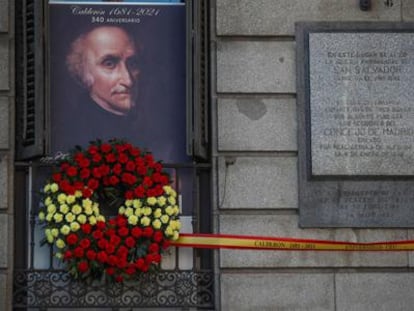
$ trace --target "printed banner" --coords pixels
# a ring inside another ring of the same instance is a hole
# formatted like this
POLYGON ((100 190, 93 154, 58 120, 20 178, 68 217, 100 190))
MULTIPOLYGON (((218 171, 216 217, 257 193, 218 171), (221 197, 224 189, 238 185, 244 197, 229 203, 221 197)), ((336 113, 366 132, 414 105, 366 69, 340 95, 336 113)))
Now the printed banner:
POLYGON ((414 240, 377 242, 369 243, 346 242, 309 239, 281 238, 274 237, 252 236, 213 234, 180 234, 180 238, 171 245, 179 247, 189 247, 215 249, 248 249, 267 250, 300 251, 414 251, 414 240))

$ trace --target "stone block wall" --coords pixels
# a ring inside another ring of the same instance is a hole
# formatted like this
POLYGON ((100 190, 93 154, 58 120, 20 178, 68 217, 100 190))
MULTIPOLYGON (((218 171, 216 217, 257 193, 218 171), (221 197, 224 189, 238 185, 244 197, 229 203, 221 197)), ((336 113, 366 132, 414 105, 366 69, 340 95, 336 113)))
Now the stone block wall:
POLYGON ((13 174, 13 164, 12 137, 13 133, 12 110, 14 98, 13 92, 13 44, 12 18, 10 18, 12 10, 13 2, 6 0, 0 0, 0 238, 0 310, 11 310, 12 280, 12 237, 12 225, 13 213, 11 204, 13 200, 11 195, 12 191, 11 185, 13 174))
MULTIPOLYGON (((414 6, 412 0, 372 0, 371 11, 362 11, 359 7, 359 1, 336 0, 216 0, 212 2, 211 18, 212 22, 213 98, 213 152, 216 176, 216 232, 227 234, 239 234, 322 239, 361 242, 408 239, 414 237, 411 229, 301 229, 298 225, 297 149, 295 21, 348 21, 391 22, 414 21, 414 6)), ((414 293, 413 255, 409 252, 299 252, 222 250, 218 252, 219 290, 218 304, 222 310, 344 310, 412 310, 414 293)))

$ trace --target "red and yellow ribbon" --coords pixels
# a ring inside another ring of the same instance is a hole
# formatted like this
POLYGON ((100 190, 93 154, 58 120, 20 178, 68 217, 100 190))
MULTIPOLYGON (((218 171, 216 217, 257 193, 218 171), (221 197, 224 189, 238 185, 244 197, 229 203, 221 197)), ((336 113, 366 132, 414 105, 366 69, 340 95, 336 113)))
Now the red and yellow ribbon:
POLYGON ((414 240, 374 242, 366 243, 320 240, 310 239, 281 238, 275 237, 253 236, 232 235, 218 234, 186 234, 182 233, 177 241, 173 242, 172 245, 180 247, 206 248, 213 249, 217 248, 234 249, 257 249, 264 250, 319 251, 414 251, 414 240))

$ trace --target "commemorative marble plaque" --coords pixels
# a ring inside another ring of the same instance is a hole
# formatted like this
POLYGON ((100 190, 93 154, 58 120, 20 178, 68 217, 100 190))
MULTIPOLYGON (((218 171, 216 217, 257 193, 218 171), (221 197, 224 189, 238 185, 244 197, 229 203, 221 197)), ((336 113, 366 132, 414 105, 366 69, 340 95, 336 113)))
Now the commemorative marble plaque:
POLYGON ((300 224, 305 227, 414 227, 414 221, 414 28, 410 24, 380 23, 298 23, 296 29, 298 65, 297 82, 299 121, 299 198, 300 224))

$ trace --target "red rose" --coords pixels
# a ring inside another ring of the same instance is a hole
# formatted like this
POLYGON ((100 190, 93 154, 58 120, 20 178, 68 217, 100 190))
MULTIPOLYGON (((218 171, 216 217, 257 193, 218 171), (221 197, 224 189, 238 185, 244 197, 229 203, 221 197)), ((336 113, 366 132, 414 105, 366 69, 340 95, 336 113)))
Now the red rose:
POLYGON ((152 227, 145 227, 143 232, 143 236, 145 237, 149 237, 148 238, 152 236, 154 232, 154 231, 152 227))
POLYGON ((73 256, 71 251, 67 250, 64 254, 64 260, 68 260, 72 258, 72 256, 73 256))
POLYGON ((155 243, 154 243, 150 244, 150 245, 148 249, 150 253, 158 253, 159 251, 159 245, 155 243))
POLYGON ((58 182, 62 180, 62 176, 61 173, 54 173, 52 176, 52 178, 54 182, 58 182))
POLYGON ((125 273, 129 275, 133 275, 136 271, 135 267, 131 266, 129 266, 125 269, 125 273))
POLYGON ((129 235, 129 229, 125 227, 121 227, 118 231, 118 235, 122 237, 125 237, 129 235))
POLYGON ((107 253, 104 251, 100 251, 97 255, 97 259, 99 262, 104 263, 107 261, 108 257, 107 253))
POLYGON ((76 247, 73 252, 74 256, 74 257, 78 258, 82 258, 84 255, 84 249, 80 247, 76 247))
POLYGON ((92 250, 88 250, 86 254, 86 256, 88 259, 88 260, 92 261, 96 259, 97 255, 97 253, 96 252, 92 250))
POLYGON ((134 198, 134 194, 133 191, 128 190, 128 191, 125 192, 125 199, 130 200, 132 200, 134 198))
POLYGON ((92 229, 92 226, 88 223, 83 224, 81 226, 81 230, 86 234, 90 234, 92 229))
POLYGON ((117 218, 117 224, 119 227, 123 227, 127 225, 127 221, 126 217, 119 215, 117 218))
POLYGON ((69 166, 66 171, 66 174, 71 177, 73 177, 77 175, 78 173, 78 172, 77 168, 73 166, 69 166))
POLYGON ((109 257, 108 255, 108 264, 112 266, 116 266, 118 262, 118 257, 114 255, 110 255, 109 257))
POLYGON ((141 186, 137 186, 134 190, 134 193, 136 197, 141 198, 143 198, 145 195, 145 191, 144 187, 140 185, 141 186))
POLYGON ((113 246, 118 246, 121 241, 121 238, 118 236, 114 234, 110 237, 110 244, 115 245, 113 246))
POLYGON ((117 256, 121 257, 119 258, 127 257, 129 250, 128 252, 128 248, 122 245, 122 247, 121 245, 117 251, 117 256))
POLYGON ((86 261, 82 261, 78 263, 78 268, 79 272, 83 273, 88 271, 89 267, 88 262, 86 261))
POLYGON ((157 230, 154 234, 153 236, 153 240, 158 243, 162 241, 163 237, 163 233, 161 231, 157 230))
POLYGON ((123 277, 121 275, 117 275, 119 276, 116 276, 115 280, 118 284, 119 283, 123 282, 123 277))
POLYGON ((99 221, 96 223, 96 227, 100 230, 102 230, 106 228, 106 226, 105 222, 101 221, 99 221))
POLYGON ((115 246, 112 244, 108 243, 105 249, 108 254, 113 254, 115 251, 115 246))
POLYGON ((85 238, 81 240, 79 244, 81 248, 85 249, 90 247, 91 243, 89 239, 85 238))
POLYGON ((121 164, 117 163, 113 166, 113 169, 112 170, 114 174, 119 175, 120 175, 122 171, 122 167, 121 164))
POLYGON ((105 233, 106 236, 111 237, 115 235, 116 233, 115 229, 111 228, 110 228, 106 230, 105 233))
POLYGON ((88 188, 93 189, 91 190, 96 190, 99 186, 99 182, 95 179, 90 179, 87 183, 88 188))
POLYGON ((131 146, 133 145, 129 145, 128 147, 128 151, 129 150, 131 155, 135 157, 140 156, 140 152, 141 153, 139 148, 135 148, 131 146))
POLYGON ((142 236, 142 232, 141 228, 137 227, 135 227, 131 230, 131 234, 134 238, 138 238, 142 236))
POLYGON ((89 178, 90 174, 90 170, 86 168, 82 168, 84 169, 81 169, 80 173, 80 177, 83 179, 85 179, 89 178))
POLYGON ((64 171, 70 166, 68 162, 63 162, 60 167, 62 172, 63 171, 64 171))
POLYGON ((134 247, 136 243, 134 238, 132 237, 127 237, 125 240, 125 245, 130 248, 133 248, 134 247))
POLYGON ((125 169, 128 171, 134 171, 135 169, 135 163, 132 161, 128 161, 126 164, 125 169))
POLYGON ((84 188, 82 191, 82 193, 83 197, 88 198, 90 198, 92 196, 93 192, 92 190, 88 188, 84 188))
POLYGON ((164 240, 162 246, 163 249, 166 249, 170 246, 170 242, 168 240, 164 240))
POLYGON ((73 183, 73 187, 76 189, 74 190, 82 190, 84 187, 84 183, 81 181, 76 181, 73 183))
POLYGON ((104 239, 99 239, 101 240, 98 240, 97 244, 100 249, 106 249, 108 245, 108 241, 104 239))
POLYGON ((102 177, 102 174, 100 169, 98 168, 100 167, 95 167, 92 169, 92 173, 93 177, 97 178, 98 179, 102 177))
POLYGON ((135 261, 135 266, 139 269, 141 270, 145 265, 145 262, 143 258, 140 258, 135 261))
POLYGON ((106 143, 102 144, 100 148, 103 153, 108 153, 112 150, 112 146, 109 144, 106 143))
POLYGON ((92 155, 97 154, 99 150, 97 146, 95 145, 90 145, 88 149, 88 153, 92 155))
POLYGON ((110 167, 107 165, 104 164, 99 167, 99 171, 100 171, 102 176, 105 176, 109 174, 110 172, 110 167))
POLYGON ((115 273, 115 269, 113 267, 110 267, 106 268, 106 273, 110 276, 111 276, 115 273))
POLYGON ((102 156, 99 154, 94 154, 92 158, 92 160, 94 163, 98 163, 102 160, 102 156))
POLYGON ((116 186, 119 182, 119 178, 117 176, 113 175, 112 175, 109 180, 109 183, 114 186, 116 186))
POLYGON ((82 169, 83 168, 89 167, 90 163, 90 160, 86 158, 84 158, 80 161, 79 165, 82 169))
POLYGON ((153 163, 154 162, 154 158, 153 158, 152 154, 146 154, 144 157, 144 159, 149 165, 153 163))
MULTIPOLYGON (((121 269, 125 268, 127 265, 127 259, 125 258, 119 258, 119 259, 117 263, 117 267, 121 269)), ((117 258, 118 260, 118 257, 114 256, 117 258)))
POLYGON ((66 241, 68 245, 74 245, 76 244, 78 240, 78 236, 76 234, 72 233, 70 234, 66 237, 66 241))
POLYGON ((136 168, 137 173, 143 176, 145 176, 147 173, 147 168, 144 166, 137 166, 137 170, 136 168))
POLYGON ((97 230, 93 232, 92 235, 95 240, 98 240, 103 238, 103 236, 104 236, 102 231, 101 230, 97 230))
POLYGON ((105 159, 108 163, 112 163, 116 162, 116 158, 115 154, 111 153, 109 155, 108 153, 105 157, 105 159))
POLYGON ((118 161, 123 164, 127 163, 128 159, 129 159, 127 155, 125 153, 121 153, 123 151, 118 150, 120 153, 118 156, 118 161))
POLYGON ((162 262, 161 261, 161 255, 159 254, 153 254, 153 262, 158 263, 162 262))
POLYGON ((161 172, 162 170, 162 165, 161 164, 157 162, 157 163, 154 164, 154 168, 156 172, 161 172))
POLYGON ((147 187, 151 187, 153 184, 153 182, 151 178, 147 176, 145 176, 142 183, 143 183, 143 185, 147 187))

